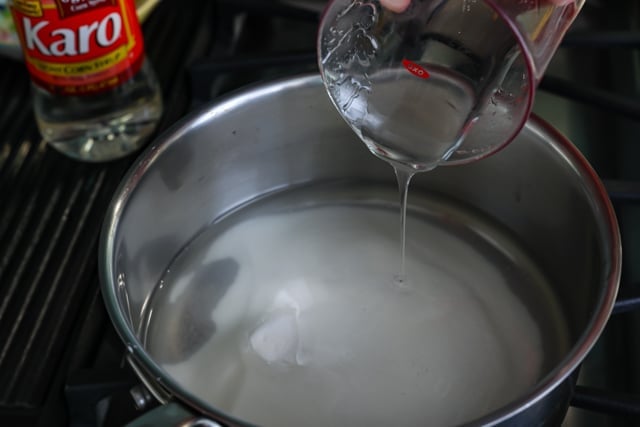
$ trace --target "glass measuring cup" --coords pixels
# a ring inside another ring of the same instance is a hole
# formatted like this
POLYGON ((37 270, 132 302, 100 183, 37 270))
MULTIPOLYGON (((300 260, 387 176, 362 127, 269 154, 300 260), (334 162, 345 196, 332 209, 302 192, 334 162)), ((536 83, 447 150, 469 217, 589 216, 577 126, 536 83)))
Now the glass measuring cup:
POLYGON ((535 89, 562 38, 584 4, 584 0, 404 0, 405 5, 398 8, 400 1, 386 2, 387 8, 378 0, 332 0, 322 16, 318 40, 319 64, 324 83, 333 102, 345 119, 374 154, 394 164, 416 171, 428 170, 440 164, 459 164, 479 159, 495 152, 510 142, 525 124, 532 107, 535 89))

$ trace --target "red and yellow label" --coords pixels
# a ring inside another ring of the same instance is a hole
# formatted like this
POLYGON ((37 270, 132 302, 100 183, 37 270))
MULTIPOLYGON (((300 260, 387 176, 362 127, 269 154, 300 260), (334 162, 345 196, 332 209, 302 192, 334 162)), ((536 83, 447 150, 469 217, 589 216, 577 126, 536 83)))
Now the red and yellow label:
POLYGON ((13 0, 11 4, 14 22, 21 41, 27 67, 35 84, 56 94, 69 95, 95 94, 115 87, 128 80, 140 69, 143 59, 143 36, 137 19, 134 0, 13 0))

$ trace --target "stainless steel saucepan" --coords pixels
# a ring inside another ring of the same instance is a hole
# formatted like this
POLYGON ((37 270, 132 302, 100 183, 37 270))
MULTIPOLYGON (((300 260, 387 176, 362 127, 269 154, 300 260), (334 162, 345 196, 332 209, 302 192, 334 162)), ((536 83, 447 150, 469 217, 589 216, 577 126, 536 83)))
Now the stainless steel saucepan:
MULTIPOLYGON (((268 193, 318 182, 353 182, 395 185, 392 168, 369 153, 333 108, 317 75, 288 79, 247 89, 224 98, 185 119, 161 136, 139 159, 123 181, 108 211, 101 240, 100 263, 103 294, 109 314, 128 350, 129 360, 152 393, 165 404, 141 420, 139 425, 189 421, 193 424, 226 426, 249 425, 241 416, 205 398, 198 390, 168 374, 145 341, 150 297, 169 264, 187 243, 223 214, 268 193)), ((559 309, 568 332, 566 350, 548 360, 535 385, 494 411, 474 414, 468 425, 558 425, 566 412, 580 364, 602 332, 612 310, 620 278, 621 249, 616 217, 600 180, 575 147, 549 125, 533 117, 516 140, 494 156, 467 166, 443 167, 414 178, 409 199, 421 194, 436 194, 478 212, 506 230, 525 249, 550 283, 550 294, 559 309)), ((529 291, 521 290, 520 296, 541 322, 541 331, 553 327, 542 324, 550 308, 539 301, 527 301, 529 291)), ((173 319, 162 319, 167 326, 167 342, 190 332, 170 330, 173 319)), ((206 369, 200 364, 190 375, 222 379, 223 373, 196 371, 206 369)), ((204 289, 194 300, 216 297, 216 292, 204 289)), ((467 227, 461 219, 448 218, 452 227, 467 227)), ((175 316, 193 315, 186 310, 175 309, 175 316)))

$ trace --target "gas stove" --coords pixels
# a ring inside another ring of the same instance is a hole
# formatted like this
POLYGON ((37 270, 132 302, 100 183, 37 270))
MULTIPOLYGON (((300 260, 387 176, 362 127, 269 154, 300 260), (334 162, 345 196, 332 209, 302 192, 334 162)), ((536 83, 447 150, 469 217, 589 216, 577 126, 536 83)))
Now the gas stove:
MULTIPOLYGON (((0 426, 120 426, 156 404, 124 361, 125 351, 106 314, 100 294, 97 270, 97 242, 105 210, 123 175, 136 156, 102 165, 77 163, 48 148, 39 138, 31 111, 29 83, 23 64, 16 59, 0 58, 0 296, 0 426)), ((534 111, 568 136, 585 155, 605 183, 617 212, 623 237, 624 269, 619 301, 603 336, 584 363, 572 407, 563 425, 567 427, 607 427, 640 425, 640 246, 640 146, 636 137, 640 132, 640 3, 633 0, 605 1, 589 0, 558 52, 540 86, 534 111)), ((223 94, 251 84, 296 74, 316 72, 315 41, 319 14, 324 2, 308 0, 236 0, 200 2, 193 0, 163 0, 144 24, 147 52, 162 84, 166 110, 159 133, 189 112, 223 94)))

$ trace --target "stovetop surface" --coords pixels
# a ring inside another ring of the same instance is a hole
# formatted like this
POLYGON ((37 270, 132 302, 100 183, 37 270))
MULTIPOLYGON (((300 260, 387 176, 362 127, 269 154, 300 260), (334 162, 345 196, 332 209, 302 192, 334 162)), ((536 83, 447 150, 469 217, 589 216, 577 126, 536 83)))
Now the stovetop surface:
MULTIPOLYGON (((38 135, 31 110, 29 81, 22 62, 0 57, 0 386, 0 426, 75 426, 120 425, 135 409, 109 411, 104 401, 126 400, 127 391, 138 382, 123 362, 124 349, 107 316, 100 296, 97 269, 97 245, 104 214, 118 183, 136 156, 104 164, 85 164, 68 159, 46 146, 38 135)), ((633 0, 616 2, 615 8, 596 0, 588 1, 582 16, 553 62, 536 101, 535 112, 565 133, 582 151, 611 190, 621 225, 625 252, 622 297, 640 296, 640 207, 640 161, 639 126, 640 62, 638 57, 640 5, 633 0), (611 38, 606 44, 603 34, 611 38)), ((259 81, 316 70, 314 46, 319 2, 255 0, 235 0, 211 2, 163 0, 144 25, 147 52, 162 85, 166 109, 159 133, 189 112, 225 92, 259 81)), ((615 315, 584 365, 580 385, 620 393, 640 395, 639 310, 615 315)), ((640 418, 571 409, 565 426, 640 426, 640 418)))

